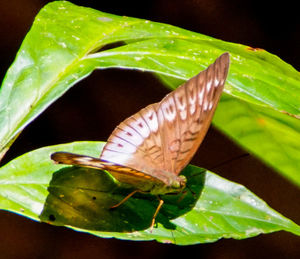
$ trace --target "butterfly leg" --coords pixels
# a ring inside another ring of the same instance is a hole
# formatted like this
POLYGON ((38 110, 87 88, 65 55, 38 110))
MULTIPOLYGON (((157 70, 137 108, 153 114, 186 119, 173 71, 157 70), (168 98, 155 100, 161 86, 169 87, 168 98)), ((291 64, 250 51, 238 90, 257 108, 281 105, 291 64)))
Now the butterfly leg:
MULTIPOLYGON (((164 202, 158 195, 157 197, 159 201, 159 203, 152 218, 152 219, 150 227, 150 232, 152 232, 155 222, 156 217, 158 214, 164 202)), ((143 192, 139 190, 135 190, 130 193, 123 199, 118 203, 114 205, 109 209, 113 209, 118 207, 128 200, 131 197, 136 193, 139 192, 143 192)))
POLYGON ((152 232, 155 222, 156 217, 158 214, 158 213, 160 210, 164 202, 158 195, 159 203, 154 214, 152 218, 152 221, 150 227, 150 232, 152 232))
MULTIPOLYGON (((180 203, 185 197, 188 193, 188 191, 186 190, 184 190, 180 192, 181 195, 180 196, 177 200, 177 203, 180 203)), ((191 192, 194 196, 195 193, 194 192, 187 187, 191 192)))
POLYGON ((118 203, 116 204, 109 208, 112 209, 116 208, 118 207, 125 202, 136 193, 141 191, 138 190, 135 190, 130 193, 123 199, 118 203))

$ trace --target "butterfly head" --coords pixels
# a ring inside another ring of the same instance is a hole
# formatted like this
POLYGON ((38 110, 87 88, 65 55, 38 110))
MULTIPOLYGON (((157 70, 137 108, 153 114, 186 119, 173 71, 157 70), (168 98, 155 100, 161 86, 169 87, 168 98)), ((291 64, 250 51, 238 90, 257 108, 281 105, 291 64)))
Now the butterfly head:
POLYGON ((179 193, 185 188, 186 184, 186 180, 185 176, 180 175, 182 176, 177 176, 173 178, 169 178, 167 183, 163 185, 154 185, 150 193, 154 195, 166 194, 175 193, 179 193))
POLYGON ((181 190, 185 188, 186 184, 186 180, 187 181, 185 176, 181 175, 179 176, 178 176, 176 180, 172 182, 170 188, 171 186, 171 189, 177 190, 181 190))

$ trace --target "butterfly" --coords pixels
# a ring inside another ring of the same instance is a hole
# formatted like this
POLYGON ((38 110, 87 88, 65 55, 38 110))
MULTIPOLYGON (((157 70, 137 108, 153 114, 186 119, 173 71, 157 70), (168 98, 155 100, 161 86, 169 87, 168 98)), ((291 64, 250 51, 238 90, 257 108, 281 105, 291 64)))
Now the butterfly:
POLYGON ((150 225, 152 230, 157 215, 164 202, 158 195, 173 193, 179 193, 185 188, 186 178, 179 174, 191 160, 205 136, 224 87, 228 72, 230 59, 228 53, 224 53, 210 66, 164 97, 160 102, 149 105, 125 120, 114 129, 102 151, 100 158, 64 152, 56 152, 51 155, 51 159, 60 164, 73 165, 94 168, 107 171, 120 182, 128 184, 136 189, 112 208, 118 207, 137 192, 150 193, 157 196, 159 200, 159 204, 154 214, 150 225))

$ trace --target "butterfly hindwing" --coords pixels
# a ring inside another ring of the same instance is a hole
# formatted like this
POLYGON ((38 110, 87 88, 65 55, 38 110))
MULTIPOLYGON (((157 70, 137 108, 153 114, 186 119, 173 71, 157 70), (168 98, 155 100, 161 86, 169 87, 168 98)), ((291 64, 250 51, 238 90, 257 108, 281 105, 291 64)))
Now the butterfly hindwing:
POLYGON ((91 168, 103 170, 107 170, 112 175, 121 182, 129 184, 132 186, 134 186, 140 190, 143 190, 143 188, 151 188, 147 187, 148 183, 157 184, 164 184, 162 181, 155 177, 147 174, 145 174, 132 168, 110 162, 104 161, 98 158, 94 158, 94 157, 76 154, 65 152, 56 152, 51 155, 51 159, 57 163, 62 164, 72 165, 91 168))

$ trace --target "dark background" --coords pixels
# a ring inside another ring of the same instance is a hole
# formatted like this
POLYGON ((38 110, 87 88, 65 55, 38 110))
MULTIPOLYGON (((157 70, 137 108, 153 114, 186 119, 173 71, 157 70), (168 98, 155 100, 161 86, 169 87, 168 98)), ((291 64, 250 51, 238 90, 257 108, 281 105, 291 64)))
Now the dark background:
MULTIPOLYGON (((182 247, 151 242, 137 242, 98 238, 61 227, 57 227, 35 222, 23 217, 0 210, 0 258, 155 258, 173 258, 187 256, 194 256, 204 258, 300 258, 300 237, 284 232, 279 232, 239 241, 226 238, 215 243, 182 247)), ((105 12, 148 19, 178 26, 224 40, 262 48, 277 55, 297 69, 300 69, 299 37, 300 21, 294 0, 273 1, 268 5, 256 0, 211 0, 119 1, 115 0, 105 1, 91 1, 72 1, 77 4, 91 7, 105 12)), ((104 71, 96 71, 72 89, 25 129, 5 157, 4 162, 31 150, 49 145, 80 140, 106 140, 114 127, 124 119, 149 104, 160 100, 168 91, 149 73, 113 69, 104 71)), ((221 176, 244 185, 264 200, 273 208, 300 225, 300 190, 250 155, 227 163, 221 166, 216 165, 246 153, 212 127, 193 161, 193 164, 213 169, 221 176)), ((40 8, 50 1, 34 0, 0 0, 0 7, 0 45, 0 73, 2 78, 13 60, 22 41, 40 8)))

